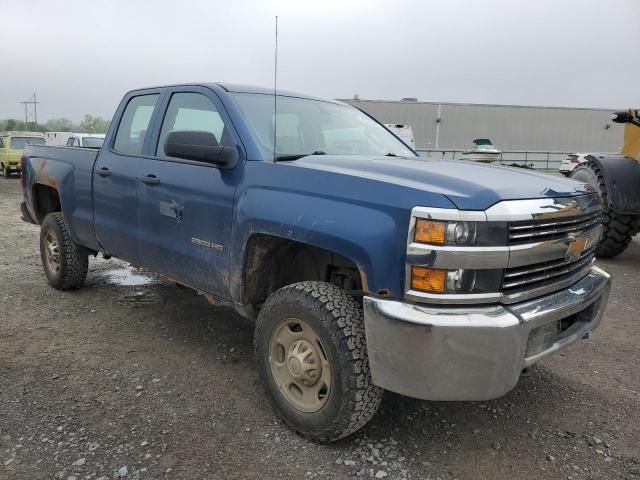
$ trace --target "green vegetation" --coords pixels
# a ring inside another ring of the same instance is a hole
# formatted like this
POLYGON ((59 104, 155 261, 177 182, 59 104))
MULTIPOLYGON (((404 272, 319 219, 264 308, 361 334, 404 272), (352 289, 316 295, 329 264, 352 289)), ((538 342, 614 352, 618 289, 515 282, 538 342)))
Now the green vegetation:
POLYGON ((62 118, 51 119, 44 123, 26 122, 15 119, 10 119, 0 120, 0 131, 32 131, 36 132, 57 131, 64 131, 82 133, 106 133, 110 123, 110 121, 98 116, 94 116, 86 114, 79 124, 74 124, 70 119, 62 118))

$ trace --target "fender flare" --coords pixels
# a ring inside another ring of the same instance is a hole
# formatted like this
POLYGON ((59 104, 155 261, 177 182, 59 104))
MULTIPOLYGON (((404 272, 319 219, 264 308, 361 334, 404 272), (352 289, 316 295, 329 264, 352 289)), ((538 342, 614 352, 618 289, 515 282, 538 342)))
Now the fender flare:
POLYGON ((597 165, 603 176, 605 183, 607 195, 607 202, 610 209, 621 214, 634 215, 640 215, 640 163, 632 158, 617 154, 596 153, 586 156, 587 160, 597 165))
POLYGON ((389 297, 399 297, 403 295, 406 235, 397 235, 398 231, 408 231, 409 217, 394 209, 380 210, 369 205, 327 197, 314 197, 312 202, 304 192, 276 192, 256 189, 245 193, 237 204, 230 257, 230 295, 236 302, 240 300, 246 259, 246 245, 253 234, 261 234, 290 240, 338 254, 354 263, 360 272, 364 290, 370 292, 385 291, 389 297))

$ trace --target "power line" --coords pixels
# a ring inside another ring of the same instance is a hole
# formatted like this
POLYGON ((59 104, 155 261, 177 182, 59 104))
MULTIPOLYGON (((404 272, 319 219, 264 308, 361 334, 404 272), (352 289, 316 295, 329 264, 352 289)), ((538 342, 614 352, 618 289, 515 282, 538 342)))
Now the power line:
POLYGON ((36 92, 26 101, 19 102, 24 105, 25 111, 25 128, 28 123, 30 118, 32 119, 36 125, 38 123, 37 114, 37 106, 40 102, 37 101, 36 92))

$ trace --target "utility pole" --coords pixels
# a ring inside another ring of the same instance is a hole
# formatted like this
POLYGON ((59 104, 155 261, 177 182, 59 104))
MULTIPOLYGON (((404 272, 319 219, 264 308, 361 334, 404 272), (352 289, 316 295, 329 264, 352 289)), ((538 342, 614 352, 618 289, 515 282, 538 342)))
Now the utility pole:
POLYGON ((32 118, 34 123, 36 124, 38 123, 37 114, 37 106, 39 103, 37 100, 36 92, 26 101, 19 102, 24 105, 25 109, 25 129, 28 124, 30 118, 32 118), (30 106, 34 106, 31 111, 30 106))

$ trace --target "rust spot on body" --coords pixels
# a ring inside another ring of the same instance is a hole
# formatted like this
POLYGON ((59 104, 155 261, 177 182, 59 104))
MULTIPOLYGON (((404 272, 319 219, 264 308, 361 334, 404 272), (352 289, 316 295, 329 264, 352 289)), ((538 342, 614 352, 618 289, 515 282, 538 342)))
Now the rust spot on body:
POLYGON ((37 178, 36 183, 45 185, 53 188, 57 190, 58 190, 58 179, 52 176, 41 176, 37 178))
POLYGON ((47 165, 48 161, 46 159, 41 162, 38 165, 36 169, 36 173, 39 175, 42 175, 47 165))
POLYGON ((368 292, 369 292, 368 281, 367 275, 363 269, 360 265, 358 265, 358 269, 360 274, 361 282, 361 287, 363 291, 368 292))

